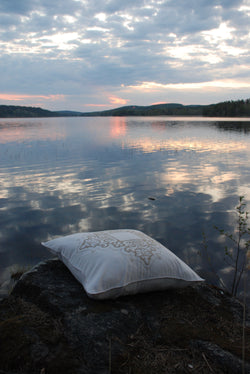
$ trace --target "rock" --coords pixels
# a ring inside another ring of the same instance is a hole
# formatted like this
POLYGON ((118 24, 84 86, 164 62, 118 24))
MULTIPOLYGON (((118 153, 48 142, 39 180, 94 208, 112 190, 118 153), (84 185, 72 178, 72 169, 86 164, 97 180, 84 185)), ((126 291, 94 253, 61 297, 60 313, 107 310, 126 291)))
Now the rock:
MULTIPOLYGON (((92 374, 129 373, 139 374, 188 372, 203 373, 211 373, 212 369, 215 373, 242 373, 241 351, 242 331, 242 305, 218 289, 205 284, 197 286, 118 298, 114 300, 99 301, 90 299, 81 286, 59 260, 47 260, 23 275, 14 288, 11 295, 0 303, 0 373, 8 374, 31 373, 92 374)), ((250 350, 249 343, 250 339, 249 314, 247 314, 245 362, 245 373, 249 372, 250 350)))
MULTIPOLYGON (((230 373, 228 372, 237 373, 242 373, 242 360, 238 358, 234 355, 224 350, 215 344, 214 344, 210 342, 200 341, 198 340, 194 342, 194 346, 201 349, 200 350, 204 352, 202 353, 208 355, 213 361, 217 362, 223 367, 225 372, 230 373)), ((250 374, 250 365, 247 363, 245 363, 245 371, 250 374)))

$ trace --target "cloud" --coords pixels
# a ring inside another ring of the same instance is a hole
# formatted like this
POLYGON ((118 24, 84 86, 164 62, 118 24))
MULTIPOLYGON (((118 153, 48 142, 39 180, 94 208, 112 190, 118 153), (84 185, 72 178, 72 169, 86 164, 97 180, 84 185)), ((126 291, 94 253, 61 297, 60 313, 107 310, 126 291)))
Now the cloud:
MULTIPOLYGON (((136 96, 136 92, 128 94, 126 87, 137 87, 146 82, 154 82, 160 85, 198 83, 209 82, 208 90, 215 80, 235 80, 234 90, 241 76, 242 80, 248 78, 250 37, 249 30, 250 0, 218 1, 213 2, 206 0, 195 1, 173 0, 166 1, 150 0, 133 1, 113 0, 102 2, 95 0, 62 0, 56 3, 49 0, 32 0, 13 1, 2 0, 0 6, 0 67, 2 72, 1 93, 14 93, 24 95, 62 95, 63 100, 61 104, 65 105, 65 97, 71 107, 74 100, 80 110, 85 104, 110 105, 109 96, 121 97, 127 102, 135 99, 146 104, 153 101, 166 101, 161 97, 152 97, 148 91, 141 96, 136 96)), ((231 99, 231 90, 226 90, 219 95, 220 100, 231 99)), ((237 93, 238 97, 246 97, 245 87, 239 85, 237 93)), ((199 103, 200 96, 196 96, 195 102, 199 103)))
POLYGON ((49 96, 43 95, 26 95, 8 94, 0 94, 0 98, 1 100, 12 101, 22 101, 26 99, 42 99, 55 101, 64 99, 64 96, 62 95, 47 95, 49 96))
POLYGON ((128 100, 113 96, 110 96, 109 99, 110 103, 116 105, 123 105, 127 104, 127 102, 128 100))
POLYGON ((22 15, 22 14, 26 14, 32 7, 32 1, 30 0, 25 0, 20 2, 19 0, 11 0, 13 1, 5 0, 1 0, 0 7, 0 12, 5 14, 14 13, 22 15))
POLYGON ((248 82, 244 81, 237 81, 237 82, 229 80, 214 81, 210 82, 188 83, 166 84, 161 84, 154 82, 142 82, 140 85, 136 86, 130 86, 130 88, 132 88, 140 90, 152 90, 165 89, 188 90, 190 89, 195 90, 199 90, 205 88, 210 88, 214 89, 221 88, 246 88, 250 89, 250 78, 248 82))

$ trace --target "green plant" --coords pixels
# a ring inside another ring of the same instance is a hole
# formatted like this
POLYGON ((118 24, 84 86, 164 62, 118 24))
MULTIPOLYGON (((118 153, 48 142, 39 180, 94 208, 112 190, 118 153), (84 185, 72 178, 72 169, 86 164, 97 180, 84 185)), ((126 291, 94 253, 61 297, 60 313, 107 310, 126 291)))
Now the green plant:
MULTIPOLYGON (((233 245, 229 247, 227 244, 224 248, 225 259, 233 269, 233 277, 230 291, 226 286, 222 280, 212 267, 210 257, 208 251, 208 247, 205 233, 203 231, 203 246, 210 268, 219 282, 222 288, 227 291, 233 296, 237 295, 240 282, 244 273, 250 270, 250 227, 248 227, 248 219, 249 213, 245 210, 246 206, 243 195, 239 197, 239 202, 236 208, 237 222, 233 233, 229 233, 223 229, 214 226, 215 229, 233 245)), ((245 373, 245 350, 246 344, 245 339, 246 317, 246 277, 244 277, 243 292, 243 306, 242 341, 242 373, 245 373)))
POLYGON ((236 296, 238 292, 240 282, 242 278, 243 274, 249 270, 249 264, 248 264, 250 256, 250 227, 248 227, 248 218, 249 214, 246 210, 246 205, 244 201, 244 196, 239 196, 239 202, 236 208, 237 219, 235 227, 232 234, 222 229, 217 226, 213 226, 219 233, 222 236, 227 240, 229 244, 224 246, 224 259, 229 266, 233 269, 233 274, 231 286, 232 287, 228 288, 218 274, 213 268, 211 264, 211 259, 209 254, 207 242, 205 233, 203 231, 203 247, 206 257, 206 259, 210 267, 210 270, 213 272, 221 287, 232 295, 236 296))
POLYGON ((246 205, 244 201, 244 196, 239 196, 239 203, 236 208, 237 216, 237 224, 235 229, 233 233, 229 233, 224 230, 214 226, 217 231, 231 242, 232 246, 225 245, 225 255, 233 269, 233 276, 231 288, 230 293, 234 296, 238 295, 237 294, 240 282, 245 271, 247 271, 247 256, 249 255, 250 247, 250 228, 247 227, 248 221, 248 213, 245 209, 246 205))

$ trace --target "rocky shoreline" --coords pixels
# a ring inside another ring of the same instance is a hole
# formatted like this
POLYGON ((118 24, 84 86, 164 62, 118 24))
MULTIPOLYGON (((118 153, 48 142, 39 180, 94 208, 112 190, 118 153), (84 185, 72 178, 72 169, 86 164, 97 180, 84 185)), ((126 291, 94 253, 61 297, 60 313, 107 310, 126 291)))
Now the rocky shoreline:
POLYGON ((240 302, 230 297, 220 290, 206 284, 197 286, 138 295, 122 297, 115 300, 98 301, 90 299, 81 286, 62 263, 55 259, 41 263, 21 277, 15 286, 10 296, 0 302, 0 374, 15 374, 28 373, 48 374, 52 373, 71 374, 109 374, 202 373, 243 373, 242 366, 246 373, 250 372, 250 314, 246 311, 245 342, 245 359, 243 364, 242 357, 243 307, 240 302))

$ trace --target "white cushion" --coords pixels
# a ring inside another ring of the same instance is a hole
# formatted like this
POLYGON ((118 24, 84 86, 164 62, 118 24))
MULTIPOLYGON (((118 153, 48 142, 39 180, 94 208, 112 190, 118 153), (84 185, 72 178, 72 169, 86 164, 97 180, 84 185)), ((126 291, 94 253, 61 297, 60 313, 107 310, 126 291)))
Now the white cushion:
POLYGON ((203 281, 192 269, 168 249, 155 240, 141 232, 136 230, 124 230, 114 230, 94 232, 79 233, 51 240, 42 244, 59 257, 69 269, 75 277, 83 286, 88 295, 93 298, 100 299, 104 299, 115 298, 119 296, 166 289, 172 287, 182 287, 187 285, 191 282, 198 282, 203 281))

